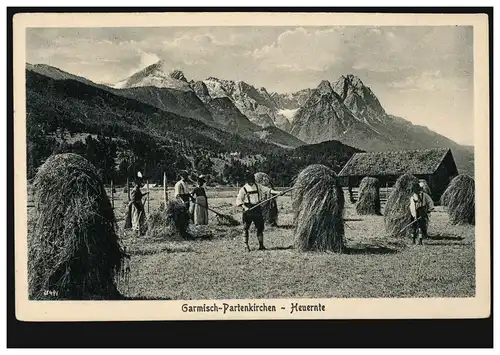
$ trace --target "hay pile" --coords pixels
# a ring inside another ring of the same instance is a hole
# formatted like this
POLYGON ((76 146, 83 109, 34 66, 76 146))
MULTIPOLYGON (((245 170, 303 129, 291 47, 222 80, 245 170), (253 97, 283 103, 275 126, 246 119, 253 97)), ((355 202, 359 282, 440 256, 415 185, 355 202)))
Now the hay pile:
POLYGON ((271 187, 272 185, 272 181, 270 177, 266 173, 260 172, 258 172, 254 174, 255 180, 255 182, 262 185, 267 187, 271 187))
POLYGON ((324 165, 315 164, 317 165, 310 165, 300 172, 295 181, 292 205, 295 215, 295 244, 298 249, 304 251, 329 251, 342 252, 345 246, 344 233, 344 197, 343 190, 333 171, 324 165))
POLYGON ((457 175, 450 183, 441 197, 441 204, 446 207, 447 210, 450 217, 450 221, 454 224, 462 224, 466 223, 471 224, 475 224, 475 182, 473 178, 467 175, 457 175))
POLYGON ((113 210, 101 180, 95 167, 82 157, 75 154, 61 154, 50 157, 39 169, 33 184, 35 207, 35 223, 32 234, 29 239, 29 259, 28 263, 30 299, 47 299, 50 294, 57 293, 56 299, 82 300, 87 299, 112 299, 121 298, 115 283, 115 275, 120 270, 123 254, 115 229, 115 219, 113 210))
MULTIPOLYGON (((277 226, 278 212, 277 200, 273 199, 263 204, 262 208, 264 220, 267 224, 277 226)), ((258 184, 265 186, 269 188, 273 188, 272 180, 268 175, 262 172, 258 172, 254 174, 255 180, 258 184)), ((269 195, 271 194, 266 194, 263 196, 263 200, 267 199, 273 196, 269 195)))
POLYGON ((228 226, 231 227, 240 225, 240 222, 230 215, 224 214, 218 212, 216 215, 216 221, 218 225, 228 226))
POLYGON ((361 182, 358 191, 358 200, 356 206, 356 210, 359 215, 381 215, 380 198, 379 190, 380 186, 378 179, 370 177, 364 177, 361 182))
MULTIPOLYGON (((407 225, 412 222, 412 219, 409 207, 410 205, 410 198, 419 186, 419 181, 414 175, 406 174, 399 177, 396 182, 390 195, 387 200, 384 213, 385 218, 384 218, 386 230, 388 234, 395 236, 407 225)), ((405 230, 402 234, 404 236, 411 236, 411 227, 405 230)))
POLYGON ((188 229, 190 221, 190 216, 188 210, 184 204, 184 203, 177 200, 169 200, 165 209, 163 203, 158 209, 151 213, 148 219, 148 235, 155 238, 178 239, 188 239, 192 236, 188 233, 188 229))

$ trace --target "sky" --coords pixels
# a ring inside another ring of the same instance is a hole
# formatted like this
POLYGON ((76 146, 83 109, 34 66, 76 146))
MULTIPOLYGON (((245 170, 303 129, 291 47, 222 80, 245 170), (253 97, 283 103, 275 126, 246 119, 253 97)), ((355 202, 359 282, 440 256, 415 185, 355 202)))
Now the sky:
POLYGON ((420 26, 390 27, 386 26, 302 27, 240 27, 84 28, 27 28, 27 62, 33 64, 44 63, 100 83, 115 83, 162 59, 169 68, 182 70, 188 80, 202 80, 211 76, 223 79, 242 80, 258 87, 264 86, 268 91, 291 92, 306 88, 314 88, 323 80, 335 81, 343 74, 354 74, 370 87, 388 113, 405 118, 415 124, 423 125, 462 144, 474 145, 473 74, 473 28, 464 26, 420 26))

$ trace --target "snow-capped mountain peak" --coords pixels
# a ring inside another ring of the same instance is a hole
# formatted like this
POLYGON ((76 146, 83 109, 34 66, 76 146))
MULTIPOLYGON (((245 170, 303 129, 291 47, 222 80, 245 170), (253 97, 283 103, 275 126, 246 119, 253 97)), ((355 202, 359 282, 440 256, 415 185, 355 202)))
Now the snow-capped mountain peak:
POLYGON ((237 81, 227 80, 210 77, 203 81, 209 93, 212 98, 221 98, 226 97, 230 99, 234 104, 244 115, 248 117, 250 121, 262 127, 275 126, 275 121, 277 108, 273 100, 265 88, 258 89, 251 85, 243 81, 237 81))
POLYGON ((130 76, 130 77, 119 82, 114 85, 115 88, 122 88, 143 87, 152 86, 162 88, 167 88, 182 91, 192 91, 187 80, 182 71, 175 69, 168 71, 166 63, 161 60, 149 66, 130 76))

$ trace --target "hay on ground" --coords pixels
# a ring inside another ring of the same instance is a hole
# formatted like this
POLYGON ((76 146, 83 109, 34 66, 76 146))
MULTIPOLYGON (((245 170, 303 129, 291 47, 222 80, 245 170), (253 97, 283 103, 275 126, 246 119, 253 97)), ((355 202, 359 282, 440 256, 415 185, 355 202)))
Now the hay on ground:
POLYGON ((441 203, 447 210, 450 217, 450 221, 454 224, 475 224, 475 182, 473 178, 467 175, 457 175, 450 183, 441 197, 441 203))
POLYGON ((228 226, 231 227, 240 225, 240 222, 230 215, 224 214, 216 214, 216 221, 218 225, 228 226))
MULTIPOLYGON (((264 220, 267 224, 272 225, 277 225, 278 213, 277 199, 273 199, 263 204, 262 208, 264 220)), ((255 180, 258 184, 271 188, 273 188, 272 179, 266 174, 262 172, 258 172, 254 174, 255 180)), ((263 199, 267 199, 271 197, 270 193, 263 196, 263 199)))
POLYGON ((187 239, 191 237, 188 231, 190 220, 189 212, 184 203, 177 200, 169 200, 165 209, 163 204, 156 210, 151 213, 148 219, 148 235, 157 238, 176 239, 180 238, 183 239, 187 239))
MULTIPOLYGON (((387 200, 384 212, 384 218, 386 230, 387 233, 393 236, 397 236, 401 230, 410 223, 412 222, 412 219, 409 207, 410 205, 410 198, 419 186, 419 180, 414 176, 406 173, 398 178, 387 200)), ((401 233, 401 236, 411 236, 411 227, 401 233)))
POLYGON ((371 177, 364 177, 361 182, 358 191, 358 200, 356 206, 356 210, 359 215, 380 215, 381 213, 379 187, 380 189, 380 185, 378 179, 371 177))
POLYGON ((344 230, 344 195, 343 190, 333 170, 323 165, 317 164, 315 165, 310 165, 300 172, 295 181, 292 205, 295 213, 295 244, 297 248, 302 251, 330 251, 341 252, 345 249, 344 230))
POLYGON ((33 183, 35 206, 35 223, 32 234, 29 239, 29 258, 28 262, 29 280, 29 293, 31 299, 45 299, 50 298, 75 300, 96 299, 116 299, 121 297, 116 287, 115 278, 120 269, 124 255, 115 230, 116 225, 114 213, 103 184, 95 167, 81 156, 74 154, 60 154, 50 157, 39 169, 33 183))

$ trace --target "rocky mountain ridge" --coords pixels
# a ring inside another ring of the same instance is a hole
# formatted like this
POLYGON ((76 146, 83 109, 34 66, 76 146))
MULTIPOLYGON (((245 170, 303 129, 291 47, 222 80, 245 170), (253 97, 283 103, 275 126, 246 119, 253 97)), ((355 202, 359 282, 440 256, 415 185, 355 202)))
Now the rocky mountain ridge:
POLYGON ((114 93, 141 101, 177 115, 199 120, 207 124, 242 136, 266 140, 273 136, 276 144, 293 147, 306 143, 311 144, 334 140, 368 151, 377 151, 430 148, 451 148, 458 164, 473 170, 473 149, 462 146, 445 137, 430 130, 426 127, 414 125, 402 118, 388 114, 372 90, 359 78, 351 74, 342 75, 335 80, 322 80, 316 88, 299 90, 293 93, 281 93, 269 92, 266 88, 254 86, 243 81, 236 81, 210 77, 201 81, 188 80, 182 71, 174 69, 169 71, 164 62, 158 62, 134 74, 111 87, 93 83, 87 79, 67 73, 59 69, 44 65, 27 65, 27 69, 52 77, 58 80, 70 79, 105 88, 114 93))

